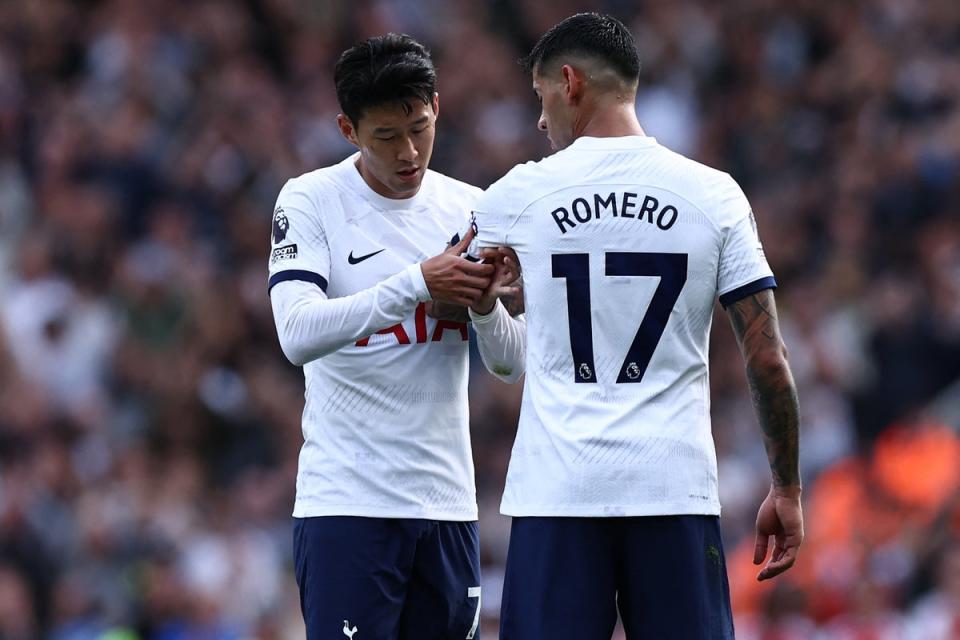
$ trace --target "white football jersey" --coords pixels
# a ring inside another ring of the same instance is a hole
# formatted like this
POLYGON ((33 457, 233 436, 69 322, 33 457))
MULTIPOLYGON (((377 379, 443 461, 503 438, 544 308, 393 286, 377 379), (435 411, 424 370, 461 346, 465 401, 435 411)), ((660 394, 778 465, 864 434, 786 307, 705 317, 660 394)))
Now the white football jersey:
MULTIPOLYGON (((305 443, 300 453, 294 517, 337 515, 465 521, 477 519, 474 474, 468 428, 468 331, 465 324, 429 318, 422 303, 403 321, 304 365, 306 400, 302 423, 305 443)), ((270 287, 289 279, 313 282, 333 299, 363 291, 436 254, 464 227, 481 190, 429 170, 417 195, 407 199, 388 199, 373 192, 358 173, 355 155, 336 165, 308 173, 289 181, 279 195, 273 223, 273 243, 269 266, 270 287)))
POLYGON ((708 363, 708 341, 715 300, 725 303, 776 285, 760 244, 750 206, 733 178, 668 150, 649 137, 635 136, 617 138, 579 138, 571 146, 541 161, 521 164, 488 189, 477 205, 478 246, 510 246, 517 252, 523 272, 527 330, 527 375, 517 436, 511 458, 502 505, 503 514, 517 516, 627 516, 684 514, 719 514, 716 456, 711 433, 708 363))

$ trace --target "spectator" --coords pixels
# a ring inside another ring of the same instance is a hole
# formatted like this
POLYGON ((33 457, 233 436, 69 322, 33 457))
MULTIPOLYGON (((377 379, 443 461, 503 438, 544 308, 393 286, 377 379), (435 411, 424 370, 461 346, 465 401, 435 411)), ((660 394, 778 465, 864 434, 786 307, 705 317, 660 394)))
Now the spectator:
MULTIPOLYGON (((388 30, 409 31, 432 47, 439 73, 443 122, 433 162, 436 169, 484 187, 517 162, 549 153, 536 126, 537 105, 516 60, 545 28, 577 10, 580 3, 509 0, 265 2, 126 0, 0 2, 0 529, 0 637, 178 638, 201 632, 215 638, 301 636, 288 554, 302 393, 301 379, 279 353, 264 285, 272 204, 285 178, 343 159, 348 149, 337 133, 330 76, 335 54, 363 37, 388 30)), ((802 579, 758 592, 749 562, 729 554, 739 637, 837 637, 868 630, 880 637, 933 638, 956 635, 956 497, 958 479, 930 449, 955 451, 957 423, 930 432, 924 409, 960 375, 960 31, 960 4, 953 0, 842 3, 684 0, 645 4, 607 0, 592 5, 623 18, 636 34, 643 64, 638 109, 644 127, 665 144, 733 174, 756 207, 760 232, 781 286, 778 301, 805 414, 805 474, 811 539, 795 570, 802 579), (862 540, 853 513, 878 518, 862 540), (936 471, 945 492, 919 481, 936 471), (932 550, 916 543, 924 538, 943 540, 932 550)), ((733 551, 752 528, 752 509, 765 491, 765 469, 732 334, 718 321, 712 348, 713 414, 728 546, 733 551)), ((518 394, 475 370, 471 397, 485 577, 485 634, 495 625, 507 527, 496 511, 520 399, 518 394)))

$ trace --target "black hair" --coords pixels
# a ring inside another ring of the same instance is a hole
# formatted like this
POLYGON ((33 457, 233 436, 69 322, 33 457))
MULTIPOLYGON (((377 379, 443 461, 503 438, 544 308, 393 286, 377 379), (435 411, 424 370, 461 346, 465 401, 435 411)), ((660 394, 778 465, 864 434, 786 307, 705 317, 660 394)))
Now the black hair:
POLYGON ((337 98, 343 113, 356 125, 366 109, 388 103, 399 103, 406 110, 411 109, 408 101, 416 99, 431 105, 436 88, 436 74, 429 52, 424 46, 408 35, 388 34, 370 38, 344 51, 336 63, 334 76, 337 98))
POLYGON ((609 15, 594 13, 579 13, 560 22, 545 33, 531 50, 530 54, 521 60, 521 64, 531 72, 543 69, 545 65, 563 55, 578 54, 600 59, 625 80, 635 82, 639 79, 640 63, 635 41, 626 26, 619 20, 609 15))

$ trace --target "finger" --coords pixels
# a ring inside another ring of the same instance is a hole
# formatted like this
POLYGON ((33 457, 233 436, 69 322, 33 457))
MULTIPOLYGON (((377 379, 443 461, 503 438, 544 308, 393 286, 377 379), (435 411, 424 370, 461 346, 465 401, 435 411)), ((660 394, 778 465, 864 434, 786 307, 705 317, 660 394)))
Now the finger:
POLYGON ((475 236, 475 231, 472 224, 468 230, 457 244, 452 248, 458 255, 468 250, 470 244, 475 236))
POLYGON ((772 554, 771 555, 771 559, 775 561, 780 561, 786 553, 786 548, 784 547, 778 542, 775 546, 772 554))
POLYGON ((477 288, 484 290, 491 284, 489 279, 467 275, 463 275, 459 280, 459 284, 470 287, 477 288))
POLYGON ((771 560, 758 575, 758 580, 761 581, 777 576, 791 568, 794 564, 796 560, 798 549, 797 547, 791 547, 782 550, 779 558, 775 560, 771 560))
POLYGON ((481 249, 480 256, 485 259, 494 260, 499 260, 502 255, 497 248, 488 247, 481 249))
POLYGON ((488 277, 495 272, 495 265, 490 264, 473 263, 463 259, 462 263, 458 263, 458 267, 460 271, 468 275, 475 276, 488 277))
POLYGON ((457 289, 450 291, 436 299, 447 305, 469 306, 476 302, 481 296, 481 291, 471 288, 464 289, 457 289))
POLYGON ((518 282, 521 276, 519 272, 508 268, 503 274, 501 279, 502 279, 505 285, 512 285, 518 282))
POLYGON ((499 254, 506 258, 510 258, 514 263, 519 264, 519 259, 514 249, 508 247, 504 247, 502 246, 497 248, 499 254))
POLYGON ((509 272, 499 265, 495 268, 495 272, 491 279, 492 286, 496 288, 510 284, 513 282, 510 278, 509 272))
POLYGON ((762 564, 767 555, 768 545, 768 535, 757 532, 753 562, 756 566, 762 564))
POLYGON ((507 297, 520 294, 521 290, 519 287, 504 286, 496 287, 495 293, 496 297, 507 297))
POLYGON ((511 249, 500 247, 497 251, 500 256, 507 262, 515 265, 519 265, 518 259, 514 251, 511 249))
POLYGON ((486 288, 485 286, 475 287, 477 286, 461 285, 454 288, 453 295, 477 298, 483 295, 486 288))

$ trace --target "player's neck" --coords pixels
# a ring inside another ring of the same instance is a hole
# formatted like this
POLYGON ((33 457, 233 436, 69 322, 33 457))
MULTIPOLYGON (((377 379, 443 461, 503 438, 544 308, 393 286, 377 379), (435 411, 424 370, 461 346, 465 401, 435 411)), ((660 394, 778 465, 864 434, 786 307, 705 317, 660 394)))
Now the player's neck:
POLYGON ((596 105, 585 113, 582 122, 577 123, 581 126, 575 126, 576 138, 587 136, 592 137, 609 137, 642 136, 646 135, 637 118, 633 103, 618 102, 614 104, 596 105))

